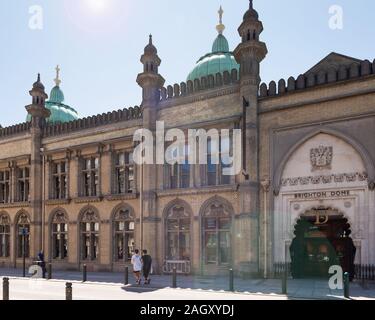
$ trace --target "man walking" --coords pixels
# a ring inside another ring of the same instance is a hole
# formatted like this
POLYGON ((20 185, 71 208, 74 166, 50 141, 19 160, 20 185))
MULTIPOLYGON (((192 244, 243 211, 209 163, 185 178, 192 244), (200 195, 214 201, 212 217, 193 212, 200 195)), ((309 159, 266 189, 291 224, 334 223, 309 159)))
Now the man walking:
POLYGON ((137 249, 133 252, 135 252, 131 259, 131 263, 133 266, 133 272, 136 280, 136 284, 139 285, 141 282, 142 261, 142 259, 140 255, 139 254, 139 250, 137 249))
POLYGON ((147 253, 147 250, 143 250, 142 262, 143 266, 143 273, 145 280, 144 284, 150 284, 150 280, 149 276, 151 272, 152 266, 152 260, 151 256, 147 253))

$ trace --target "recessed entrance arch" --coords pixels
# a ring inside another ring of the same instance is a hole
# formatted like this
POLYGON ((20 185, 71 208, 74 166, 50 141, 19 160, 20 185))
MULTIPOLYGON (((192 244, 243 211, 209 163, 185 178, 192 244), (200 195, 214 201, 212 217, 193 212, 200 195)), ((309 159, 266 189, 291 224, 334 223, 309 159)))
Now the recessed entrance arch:
POLYGON ((292 267, 292 277, 297 278, 322 277, 329 277, 329 268, 334 265, 340 265, 344 272, 349 272, 351 280, 354 276, 354 262, 356 251, 353 241, 350 236, 351 232, 351 227, 344 215, 337 210, 324 207, 318 207, 310 210, 302 215, 295 226, 294 234, 295 236, 290 247, 290 252, 292 267))

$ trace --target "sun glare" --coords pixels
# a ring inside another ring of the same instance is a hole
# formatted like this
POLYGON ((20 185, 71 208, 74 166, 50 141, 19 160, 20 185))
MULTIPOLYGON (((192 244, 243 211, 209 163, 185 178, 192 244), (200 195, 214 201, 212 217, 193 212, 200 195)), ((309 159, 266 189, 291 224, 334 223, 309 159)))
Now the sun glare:
POLYGON ((102 12, 107 8, 109 0, 85 0, 89 9, 97 13, 102 12))

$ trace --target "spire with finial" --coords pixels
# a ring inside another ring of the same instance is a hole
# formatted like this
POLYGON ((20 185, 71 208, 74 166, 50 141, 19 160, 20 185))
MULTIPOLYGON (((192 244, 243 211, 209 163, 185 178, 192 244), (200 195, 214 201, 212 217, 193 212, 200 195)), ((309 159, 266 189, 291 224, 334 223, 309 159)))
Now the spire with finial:
POLYGON ((252 9, 253 9, 253 0, 249 0, 249 8, 252 9))
POLYGON ((57 87, 59 87, 61 83, 61 81, 59 77, 60 77, 60 73, 61 69, 60 68, 58 64, 55 70, 56 70, 56 79, 55 77, 54 81, 57 87))
POLYGON ((222 8, 222 6, 220 6, 220 8, 218 12, 219 16, 219 23, 216 27, 216 31, 217 30, 219 34, 223 34, 223 32, 225 29, 225 25, 223 24, 223 20, 222 20, 224 12, 222 8))

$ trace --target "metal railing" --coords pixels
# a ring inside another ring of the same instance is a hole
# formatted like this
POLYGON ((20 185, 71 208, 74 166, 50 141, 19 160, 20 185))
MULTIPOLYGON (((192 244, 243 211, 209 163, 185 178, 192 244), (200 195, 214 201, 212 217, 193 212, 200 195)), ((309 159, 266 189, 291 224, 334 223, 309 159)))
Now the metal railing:
POLYGON ((286 266, 288 269, 288 277, 291 276, 291 263, 279 262, 275 263, 274 264, 274 277, 277 278, 282 278, 286 270, 286 266))
POLYGON ((374 281, 375 279, 375 265, 366 265, 356 264, 355 267, 355 274, 354 278, 358 280, 370 280, 374 281))
POLYGON ((168 274, 174 273, 173 272, 173 270, 176 269, 176 272, 179 274, 190 274, 191 270, 191 263, 190 261, 180 260, 165 260, 164 262, 163 269, 163 273, 168 274))

